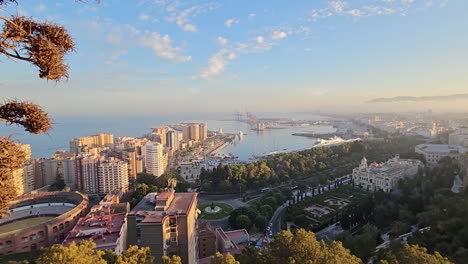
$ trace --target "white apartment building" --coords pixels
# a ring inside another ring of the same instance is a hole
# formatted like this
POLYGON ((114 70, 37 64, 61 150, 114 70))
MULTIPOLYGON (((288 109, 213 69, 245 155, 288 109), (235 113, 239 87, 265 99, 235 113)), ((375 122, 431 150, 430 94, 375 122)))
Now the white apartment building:
POLYGON ((411 177, 417 174, 418 170, 423 167, 423 163, 419 160, 407 159, 400 159, 398 155, 384 163, 373 163, 368 165, 366 158, 363 158, 359 167, 354 169, 352 174, 353 180, 356 185, 360 185, 363 189, 367 189, 371 191, 383 190, 385 192, 389 192, 398 187, 398 181, 403 178, 407 177, 411 177))
POLYGON ((145 149, 145 164, 146 172, 150 174, 152 174, 158 177, 162 175, 164 172, 166 167, 165 166, 163 151, 163 145, 159 143, 154 142, 150 142, 146 144, 145 149))
POLYGON ((110 159, 100 163, 98 167, 98 171, 99 193, 101 194, 105 194, 109 193, 114 190, 120 190, 122 189, 127 190, 129 185, 128 165, 126 162, 114 159, 110 159))
POLYGON ((464 147, 459 145, 437 144, 420 144, 415 147, 415 152, 424 155, 426 162, 427 167, 432 168, 436 167, 442 158, 447 157, 453 158, 460 161, 463 156, 468 150, 468 149, 464 147))

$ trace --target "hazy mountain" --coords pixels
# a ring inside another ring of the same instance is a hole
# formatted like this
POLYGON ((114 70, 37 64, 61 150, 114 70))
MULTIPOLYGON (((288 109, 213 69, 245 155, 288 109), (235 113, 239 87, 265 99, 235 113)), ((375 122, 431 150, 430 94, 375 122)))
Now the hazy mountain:
POLYGON ((420 102, 439 101, 437 102, 447 101, 464 100, 468 99, 468 94, 454 94, 456 95, 434 96, 423 96, 419 97, 413 96, 400 96, 388 98, 378 98, 367 101, 366 103, 380 103, 401 102, 420 102))

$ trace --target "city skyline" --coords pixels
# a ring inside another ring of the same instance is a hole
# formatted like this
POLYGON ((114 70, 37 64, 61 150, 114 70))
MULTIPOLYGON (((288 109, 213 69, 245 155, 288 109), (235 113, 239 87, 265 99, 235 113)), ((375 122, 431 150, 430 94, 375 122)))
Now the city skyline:
POLYGON ((147 0, 113 3, 104 1, 79 3, 72 1, 37 1, 25 0, 5 8, 6 13, 30 16, 64 25, 72 35, 77 45, 76 52, 66 57, 70 67, 70 79, 62 83, 48 82, 38 78, 34 67, 25 63, 5 60, 0 65, 3 73, 0 89, 5 98, 17 97, 30 100, 41 105, 53 115, 100 114, 144 114, 197 112, 228 112, 244 109, 252 111, 349 111, 403 111, 431 109, 443 111, 462 111, 467 99, 455 101, 365 103, 373 99, 406 96, 447 96, 466 93, 467 76, 463 71, 467 66, 468 53, 464 49, 468 41, 468 37, 462 34, 468 23, 464 15, 468 2, 459 0, 445 0, 313 1, 296 1, 294 5, 273 0, 269 4, 244 2, 147 0))

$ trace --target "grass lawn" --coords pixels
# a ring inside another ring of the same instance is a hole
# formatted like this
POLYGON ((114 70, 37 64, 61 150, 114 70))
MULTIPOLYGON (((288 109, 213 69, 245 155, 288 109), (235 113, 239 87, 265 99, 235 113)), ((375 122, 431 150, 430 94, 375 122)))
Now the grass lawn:
POLYGON ((221 208, 220 212, 214 214, 210 214, 205 211, 205 207, 206 208, 211 206, 211 202, 206 202, 208 203, 203 203, 198 205, 198 207, 201 212, 199 216, 200 219, 211 220, 220 219, 230 215, 230 214, 233 210, 233 208, 229 205, 225 203, 215 202, 214 201, 214 206, 217 206, 221 208))

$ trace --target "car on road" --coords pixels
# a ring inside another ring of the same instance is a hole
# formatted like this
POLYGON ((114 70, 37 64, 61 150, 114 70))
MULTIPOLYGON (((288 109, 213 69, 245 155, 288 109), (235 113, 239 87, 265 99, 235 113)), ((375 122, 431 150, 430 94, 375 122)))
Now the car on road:
POLYGON ((272 239, 273 237, 273 233, 270 229, 269 234, 269 235, 272 239))

